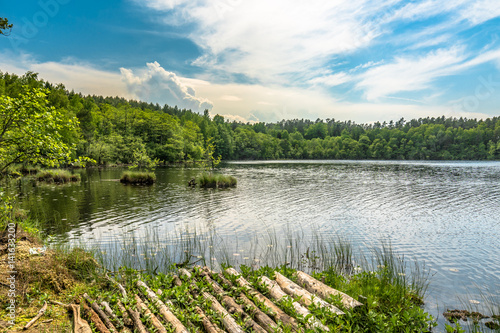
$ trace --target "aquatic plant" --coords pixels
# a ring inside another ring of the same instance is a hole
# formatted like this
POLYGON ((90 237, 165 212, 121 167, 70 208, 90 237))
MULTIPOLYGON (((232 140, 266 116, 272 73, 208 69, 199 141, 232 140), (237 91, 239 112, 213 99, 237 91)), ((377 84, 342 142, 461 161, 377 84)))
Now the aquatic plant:
POLYGON ((35 176, 36 179, 41 182, 56 183, 64 183, 80 181, 80 174, 72 174, 69 170, 55 169, 53 170, 45 170, 38 172, 35 176))
POLYGON ((200 185, 200 187, 205 188, 222 188, 233 187, 237 185, 237 181, 235 177, 216 173, 208 172, 204 172, 196 178, 196 183, 200 185))

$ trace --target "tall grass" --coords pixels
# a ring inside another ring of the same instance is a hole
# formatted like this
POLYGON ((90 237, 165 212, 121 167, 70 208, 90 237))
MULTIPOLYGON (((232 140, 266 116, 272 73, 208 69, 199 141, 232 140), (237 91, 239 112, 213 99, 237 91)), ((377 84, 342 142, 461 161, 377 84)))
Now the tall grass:
POLYGON ((196 178, 196 182, 201 186, 199 187, 208 188, 223 188, 232 187, 236 186, 237 182, 236 178, 232 176, 225 175, 214 173, 204 172, 196 178))
POLYGON ((55 169, 53 170, 45 170, 38 172, 35 176, 37 180, 41 182, 56 183, 64 183, 80 181, 80 174, 72 174, 69 170, 55 169))
POLYGON ((153 184, 156 180, 156 175, 152 172, 127 171, 122 173, 120 180, 121 183, 130 184, 140 184, 149 185, 153 184))

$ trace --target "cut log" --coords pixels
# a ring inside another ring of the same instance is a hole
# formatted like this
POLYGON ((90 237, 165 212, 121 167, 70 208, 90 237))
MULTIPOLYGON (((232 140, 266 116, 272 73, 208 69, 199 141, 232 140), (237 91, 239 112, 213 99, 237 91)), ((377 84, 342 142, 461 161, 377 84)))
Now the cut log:
POLYGON ((44 302, 44 304, 41 309, 40 309, 35 317, 26 324, 23 328, 23 330, 25 330, 32 326, 45 312, 47 308, 47 302, 44 302))
POLYGON ((221 298, 222 304, 226 307, 227 311, 231 314, 237 313, 245 322, 245 326, 253 332, 263 333, 267 332, 262 327, 253 320, 251 316, 246 313, 240 305, 236 303, 234 299, 226 294, 224 290, 214 281, 207 275, 205 275, 204 278, 212 287, 215 293, 221 298))
POLYGON ((260 324, 262 328, 266 330, 266 332, 271 333, 278 332, 282 332, 281 328, 278 328, 278 325, 268 316, 263 312, 249 299, 242 293, 237 298, 243 302, 244 307, 248 312, 255 320, 256 322, 260 324))
POLYGON ((133 326, 133 322, 130 317, 129 318, 128 312, 122 302, 119 300, 117 304, 117 305, 119 309, 122 314, 124 324, 129 327, 131 327, 133 326))
POLYGON ((253 288, 250 283, 243 278, 234 268, 229 268, 225 271, 230 275, 237 277, 236 282, 239 286, 244 288, 248 293, 250 295, 262 303, 271 310, 271 314, 277 322, 281 321, 285 327, 286 326, 290 327, 294 331, 298 331, 298 324, 297 320, 287 314, 266 297, 253 288))
POLYGON ((207 292, 203 292, 202 295, 205 300, 209 303, 212 309, 218 313, 221 317, 224 326, 226 330, 230 333, 243 333, 244 331, 241 326, 238 325, 234 319, 224 308, 217 300, 216 298, 207 292))
POLYGON ((108 302, 102 300, 101 305, 105 313, 110 319, 116 327, 120 327, 123 326, 119 321, 117 317, 113 312, 108 302))
POLYGON ((127 293, 125 289, 122 285, 112 278, 110 277, 106 274, 105 277, 107 280, 111 282, 117 286, 121 294, 124 298, 127 298, 127 293))
POLYGON ((203 326, 208 333, 220 333, 224 332, 219 327, 212 323, 208 317, 205 314, 202 309, 197 306, 195 308, 195 312, 199 315, 202 320, 202 322, 203 326))
POLYGON ((174 275, 173 278, 173 282, 175 286, 181 286, 182 284, 182 280, 180 280, 180 278, 176 275, 174 275))
POLYGON ((145 295, 157 308, 159 312, 163 319, 172 324, 175 329, 176 333, 189 333, 185 327, 175 316, 170 310, 158 297, 145 283, 139 280, 137 281, 137 285, 145 295))
POLYGON ((330 287, 307 274, 301 271, 296 271, 296 275, 298 283, 310 292, 319 296, 323 299, 328 301, 332 296, 336 297, 340 297, 341 301, 345 308, 349 309, 353 309, 360 306, 364 305, 350 296, 333 288, 330 287))
POLYGON ((329 312, 334 315, 344 315, 345 313, 336 307, 330 304, 321 298, 317 296, 312 294, 308 291, 301 287, 278 272, 275 272, 275 278, 281 289, 291 296, 299 296, 299 301, 302 305, 309 306, 315 304, 317 307, 324 308, 329 312))
POLYGON ((305 318, 307 318, 306 321, 310 326, 310 327, 319 329, 322 331, 329 331, 329 328, 322 324, 317 318, 313 316, 309 310, 301 305, 297 302, 293 301, 293 299, 282 290, 277 282, 270 279, 266 276, 259 277, 259 284, 267 289, 272 297, 278 301, 285 300, 292 301, 292 304, 297 313, 301 315, 305 318))
POLYGON ((137 311, 135 311, 130 308, 128 308, 128 312, 134 324, 135 331, 138 333, 148 333, 146 329, 142 323, 140 317, 140 313, 137 311))
POLYGON ((137 303, 136 304, 139 311, 143 312, 144 316, 151 322, 152 326, 154 326, 159 333, 167 333, 167 331, 163 325, 158 319, 149 309, 138 295, 134 295, 134 297, 137 303))
POLYGON ((110 331, 111 332, 119 332, 116 328, 105 313, 104 312, 98 305, 98 304, 91 299, 87 293, 84 293, 83 296, 87 302, 91 305, 92 309, 98 314, 102 321, 110 331))
POLYGON ((90 321, 94 324, 97 331, 101 333, 111 333, 106 326, 92 308, 87 305, 85 301, 81 301, 82 305, 84 309, 85 313, 90 321))

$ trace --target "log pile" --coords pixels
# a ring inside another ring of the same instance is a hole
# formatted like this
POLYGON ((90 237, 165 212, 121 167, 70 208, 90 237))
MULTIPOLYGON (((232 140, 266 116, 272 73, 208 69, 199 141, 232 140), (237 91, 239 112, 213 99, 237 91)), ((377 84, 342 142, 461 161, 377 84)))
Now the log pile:
MULTIPOLYGON (((362 306, 360 302, 347 295, 328 286, 303 272, 297 271, 294 276, 295 283, 278 272, 274 272, 274 279, 262 275, 252 284, 246 280, 233 268, 226 269, 225 274, 214 272, 205 267, 189 271, 183 268, 178 270, 178 275, 171 276, 171 285, 159 286, 164 290, 172 288, 184 288, 183 303, 175 299, 169 300, 160 288, 153 290, 142 280, 137 280, 134 286, 127 286, 128 294, 124 287, 114 280, 110 279, 123 297, 113 305, 97 297, 99 303, 85 293, 80 301, 86 319, 93 324, 98 332, 129 332, 133 331, 143 333, 155 332, 164 333, 172 331, 182 333, 203 331, 211 333, 227 332, 231 333, 254 332, 262 333, 271 332, 300 332, 310 329, 323 332, 331 330, 309 311, 314 308, 322 309, 331 317, 344 315, 346 311, 350 311, 362 306), (331 303, 340 304, 341 310, 331 303)), ((89 331, 87 322, 80 318, 80 305, 67 305, 53 301, 50 303, 65 307, 73 311, 75 319, 74 332, 85 332, 89 331)), ((46 304, 27 326, 32 325, 46 311, 46 304)))

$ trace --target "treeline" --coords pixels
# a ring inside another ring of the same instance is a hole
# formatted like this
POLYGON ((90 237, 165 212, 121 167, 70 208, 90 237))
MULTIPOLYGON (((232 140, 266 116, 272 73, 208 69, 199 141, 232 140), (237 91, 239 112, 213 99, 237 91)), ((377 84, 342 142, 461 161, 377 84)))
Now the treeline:
POLYGON ((29 72, 20 77, 15 75, 0 72, 0 94, 15 98, 26 91, 27 87, 49 89, 48 101, 68 119, 75 117, 80 121, 76 130, 62 131, 65 142, 74 146, 74 157, 87 156, 102 164, 122 163, 127 164, 147 159, 157 159, 162 162, 173 162, 205 159, 208 142, 215 145, 215 156, 221 155, 224 160, 293 159, 383 159, 420 160, 500 160, 500 116, 483 120, 460 118, 423 118, 406 121, 402 119, 390 123, 359 124, 349 121, 339 121, 331 119, 313 121, 302 119, 285 120, 275 123, 252 123, 230 122, 218 115, 211 118, 206 110, 203 115, 184 109, 114 97, 88 96, 66 90, 63 85, 55 85, 39 79, 36 74, 29 72))

